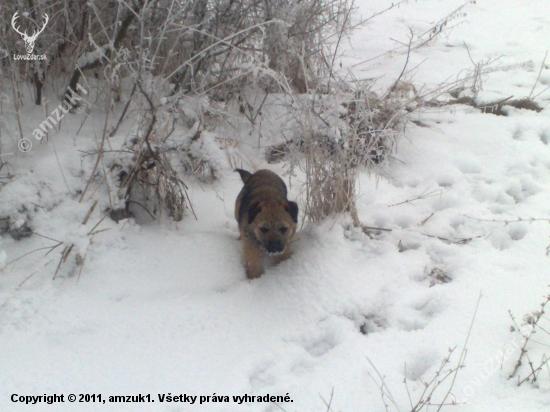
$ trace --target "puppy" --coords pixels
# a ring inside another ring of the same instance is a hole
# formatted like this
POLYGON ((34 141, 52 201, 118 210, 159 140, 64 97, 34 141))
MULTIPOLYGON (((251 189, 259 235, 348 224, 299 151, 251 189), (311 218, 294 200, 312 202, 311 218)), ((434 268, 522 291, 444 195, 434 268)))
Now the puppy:
POLYGON ((247 275, 250 279, 259 277, 263 272, 262 260, 266 256, 272 256, 275 264, 288 258, 290 254, 290 242, 296 230, 298 214, 298 205, 294 202, 287 200, 287 189, 283 180, 276 174, 268 170, 260 170, 253 174, 241 169, 236 169, 245 184, 237 198, 235 208, 235 217, 239 225, 240 237, 242 241, 247 275))

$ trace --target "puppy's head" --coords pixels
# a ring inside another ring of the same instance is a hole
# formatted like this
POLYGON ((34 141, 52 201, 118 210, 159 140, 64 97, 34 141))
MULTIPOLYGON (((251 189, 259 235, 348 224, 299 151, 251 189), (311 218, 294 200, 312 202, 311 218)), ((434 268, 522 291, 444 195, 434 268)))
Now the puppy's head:
POLYGON ((287 201, 266 201, 262 202, 255 202, 251 204, 248 214, 248 222, 256 239, 265 253, 272 256, 282 254, 290 241, 296 230, 297 219, 298 215, 298 206, 295 202, 287 201))

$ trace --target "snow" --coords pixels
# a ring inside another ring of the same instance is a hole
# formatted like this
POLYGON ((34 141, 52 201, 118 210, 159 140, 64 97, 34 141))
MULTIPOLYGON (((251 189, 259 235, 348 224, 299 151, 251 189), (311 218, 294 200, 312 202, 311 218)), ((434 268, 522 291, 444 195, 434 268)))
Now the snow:
POLYGON ((105 46, 99 47, 92 51, 84 53, 77 59, 76 66, 82 68, 87 66, 106 56, 107 52, 110 50, 111 46, 106 44, 105 46))
MULTIPOLYGON (((145 214, 117 223, 106 217, 96 228, 109 204, 104 191, 96 183, 81 203, 79 195, 91 174, 95 157, 80 158, 80 150, 91 150, 102 132, 104 115, 92 116, 76 136, 84 115, 67 115, 60 131, 50 133, 50 142, 35 142, 31 151, 8 158, 16 176, 0 190, 0 218, 8 215, 16 222, 32 217, 32 231, 51 239, 35 235, 17 241, 4 234, 0 239, 0 405, 1 411, 241 411, 324 411, 332 393, 332 411, 385 411, 378 384, 382 375, 400 410, 411 410, 404 379, 415 402, 452 347, 450 365, 455 366, 468 336, 465 366, 459 372, 449 400, 460 404, 443 408, 463 412, 542 412, 550 409, 550 372, 542 370, 536 386, 508 378, 519 356, 522 339, 510 332, 509 309, 520 324, 524 314, 537 310, 549 288, 547 247, 550 243, 548 221, 510 221, 533 218, 550 219, 550 118, 548 109, 550 73, 548 60, 533 93, 544 110, 539 113, 512 108, 507 117, 483 114, 465 105, 423 109, 413 116, 422 126, 410 123, 390 166, 360 177, 359 217, 366 226, 388 229, 371 238, 352 226, 346 216, 307 226, 298 234, 292 257, 251 282, 245 276, 233 207, 242 183, 211 134, 193 149, 196 155, 211 156, 220 175, 214 183, 187 181, 197 220, 189 213, 176 225, 165 220, 153 221, 145 214), (154 403, 68 403, 68 394, 150 395, 154 403), (11 402, 11 395, 65 394, 65 403, 27 405, 11 402), (229 396, 230 402, 161 403, 157 395, 229 396), (293 402, 237 404, 232 396, 288 395, 293 402), (52 280, 63 248, 73 244, 74 252, 52 280), (81 224, 95 199, 101 200, 86 224, 81 224), (16 259, 38 248, 54 246, 63 243, 46 256, 47 249, 16 259), (76 254, 85 259, 83 267, 76 264, 76 254), (468 335, 480 293, 481 297, 471 331, 468 335), (433 277, 439 273, 447 277, 444 282, 433 277)), ((407 44, 409 29, 422 34, 444 16, 464 5, 448 24, 457 26, 410 54, 410 69, 422 62, 408 77, 423 90, 433 90, 441 83, 475 69, 464 46, 465 42, 475 63, 500 56, 500 69, 484 75, 480 100, 528 96, 537 79, 550 36, 550 14, 543 0, 477 1, 421 0, 402 4, 359 27, 346 46, 342 72, 350 69, 357 78, 378 77, 380 91, 391 84, 403 69, 406 49, 363 63, 399 45, 391 37, 407 44)), ((283 174, 283 164, 267 165, 254 135, 239 133, 247 169, 269 168, 283 174)), ((530 359, 536 364, 549 349, 550 337, 540 332, 528 347, 530 359)), ((355 19, 368 16, 392 2, 363 2, 355 19)), ((29 135, 42 110, 26 105, 23 114, 29 135)), ((300 199, 299 175, 289 182, 289 199, 300 199)), ((3 153, 16 152, 16 145, 2 133, 3 153)), ((267 141, 277 126, 265 119, 267 141)), ((433 402, 444 398, 445 389, 436 392, 433 402)), ((4 116, 15 132, 16 119, 4 116)), ((530 372, 525 364, 519 371, 522 378, 530 372)), ((540 325, 549 331, 548 318, 540 325)), ((389 410, 399 410, 387 400, 389 410)))

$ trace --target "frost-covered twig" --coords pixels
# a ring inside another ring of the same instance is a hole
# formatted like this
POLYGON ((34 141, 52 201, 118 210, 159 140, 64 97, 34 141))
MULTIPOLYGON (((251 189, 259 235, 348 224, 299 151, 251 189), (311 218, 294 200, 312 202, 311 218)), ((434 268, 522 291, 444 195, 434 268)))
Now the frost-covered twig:
POLYGON ((526 223, 524 222, 530 223, 540 221, 546 222, 550 222, 550 218, 523 218, 519 217, 516 219, 487 219, 477 218, 466 215, 464 215, 466 218, 478 221, 486 222, 503 223, 507 225, 510 223, 516 223, 521 222, 526 223))
MULTIPOLYGON (((550 222, 550 218, 535 218, 533 217, 529 218, 525 218, 519 217, 516 219, 485 219, 477 218, 465 215, 463 215, 467 218, 477 221, 483 222, 502 223, 506 226, 511 223, 523 223, 544 222, 550 222)), ((550 257, 550 243, 546 248, 546 255, 550 257)))
POLYGON ((377 376, 380 381, 377 381, 375 377, 371 373, 370 371, 367 371, 368 375, 379 388, 381 397, 385 407, 386 411, 388 411, 389 405, 385 402, 386 397, 396 409, 399 412, 401 411, 398 405, 389 388, 385 382, 385 378, 378 370, 372 361, 367 357, 367 360, 374 370, 377 376))
POLYGON ((545 66, 545 64, 546 58, 548 54, 548 50, 547 50, 544 57, 543 61, 536 80, 530 93, 528 97, 530 99, 539 80, 543 69, 545 66))
POLYGON ((451 189, 436 189, 429 192, 427 190, 429 189, 427 189, 419 195, 401 202, 400 202, 393 204, 387 206, 391 207, 409 203, 411 203, 417 200, 421 200, 432 197, 437 196, 441 196, 449 191, 451 189))
MULTIPOLYGON (((107 134, 107 127, 109 119, 110 110, 106 110, 105 117, 106 115, 103 130, 101 141, 98 148, 98 155, 91 174, 81 195, 79 202, 81 203, 92 181, 102 158, 102 153, 104 145, 106 140, 107 134)), ((110 92, 109 95, 110 98, 110 92)))
MULTIPOLYGON (((447 355, 443 360, 431 380, 422 383, 423 389, 417 400, 413 401, 411 397, 406 376, 406 365, 405 368, 405 377, 404 382, 410 406, 410 412, 419 412, 423 410, 428 411, 430 407, 437 407, 438 412, 445 406, 455 406, 461 404, 454 399, 448 401, 449 396, 451 396, 459 371, 465 367, 465 362, 467 351, 467 347, 472 331, 482 295, 480 292, 465 340, 457 363, 449 369, 445 369, 446 365, 450 364, 452 355, 457 347, 450 348, 447 355), (434 400, 435 395, 443 388, 446 381, 448 381, 447 388, 443 396, 440 400, 434 400)), ((378 378, 378 381, 369 371, 368 373, 371 378, 380 389, 381 395, 386 411, 389 411, 391 406, 400 412, 400 408, 385 381, 385 377, 381 374, 371 360, 368 357, 367 360, 373 368, 378 378), (386 398, 391 404, 386 403, 386 398)))
POLYGON ((365 23, 370 20, 375 18, 382 14, 383 14, 395 8, 399 8, 401 4, 406 3, 410 0, 401 0, 401 1, 394 3, 393 3, 388 7, 387 8, 375 13, 371 16, 361 21, 361 23, 365 23))
POLYGON ((319 395, 321 399, 325 405, 327 407, 326 412, 333 412, 333 410, 331 407, 334 395, 334 386, 331 391, 330 397, 328 402, 320 395, 319 395))
MULTIPOLYGON (((540 309, 524 316, 524 326, 530 326, 528 331, 524 334, 523 328, 520 328, 516 322, 513 314, 509 311, 510 316, 514 324, 512 331, 519 333, 523 339, 523 344, 520 350, 520 354, 512 372, 509 376, 509 379, 513 378, 523 364, 522 362, 523 358, 528 353, 527 346, 530 341, 534 342, 532 338, 533 335, 537 330, 541 330, 547 333, 550 333, 543 328, 539 324, 543 318, 544 319, 545 308, 550 302, 550 294, 544 297, 544 301, 540 304, 540 309)), ((535 372, 539 371, 548 362, 548 358, 546 356, 539 366, 535 370, 530 360, 531 372, 527 377, 522 380, 518 380, 518 386, 519 386, 533 376, 532 382, 537 379, 535 372)))
MULTIPOLYGON (((448 22, 457 17, 466 15, 460 13, 465 7, 472 3, 471 1, 467 1, 457 8, 439 20, 427 30, 421 34, 417 36, 417 41, 412 45, 411 49, 414 50, 422 47, 432 41, 444 32, 456 27, 456 25, 452 26, 448 26, 448 22), (427 34, 428 38, 424 38, 427 34)), ((401 41, 401 46, 399 46, 375 56, 355 64, 352 67, 358 66, 380 58, 386 56, 391 56, 394 52, 400 51, 404 48, 410 48, 407 44, 401 41)))

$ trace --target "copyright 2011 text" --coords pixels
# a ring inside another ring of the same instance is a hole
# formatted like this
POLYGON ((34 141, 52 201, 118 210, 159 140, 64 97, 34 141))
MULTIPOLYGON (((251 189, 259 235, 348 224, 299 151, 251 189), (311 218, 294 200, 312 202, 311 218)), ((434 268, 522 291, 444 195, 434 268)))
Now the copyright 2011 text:
MULTIPOLYGON (((150 394, 124 395, 114 395, 104 396, 101 394, 56 394, 31 395, 11 394, 11 401, 14 403, 21 403, 32 405, 41 403, 50 404, 70 402, 101 403, 99 404, 112 403, 147 403, 155 402, 155 397, 150 394)), ((229 395, 205 395, 177 394, 167 393, 165 394, 157 394, 156 400, 161 403, 170 403, 175 402, 187 403, 191 405, 197 404, 214 403, 235 403, 240 405, 244 403, 284 403, 293 402, 288 393, 284 395, 247 395, 249 394, 227 396, 229 395)))

